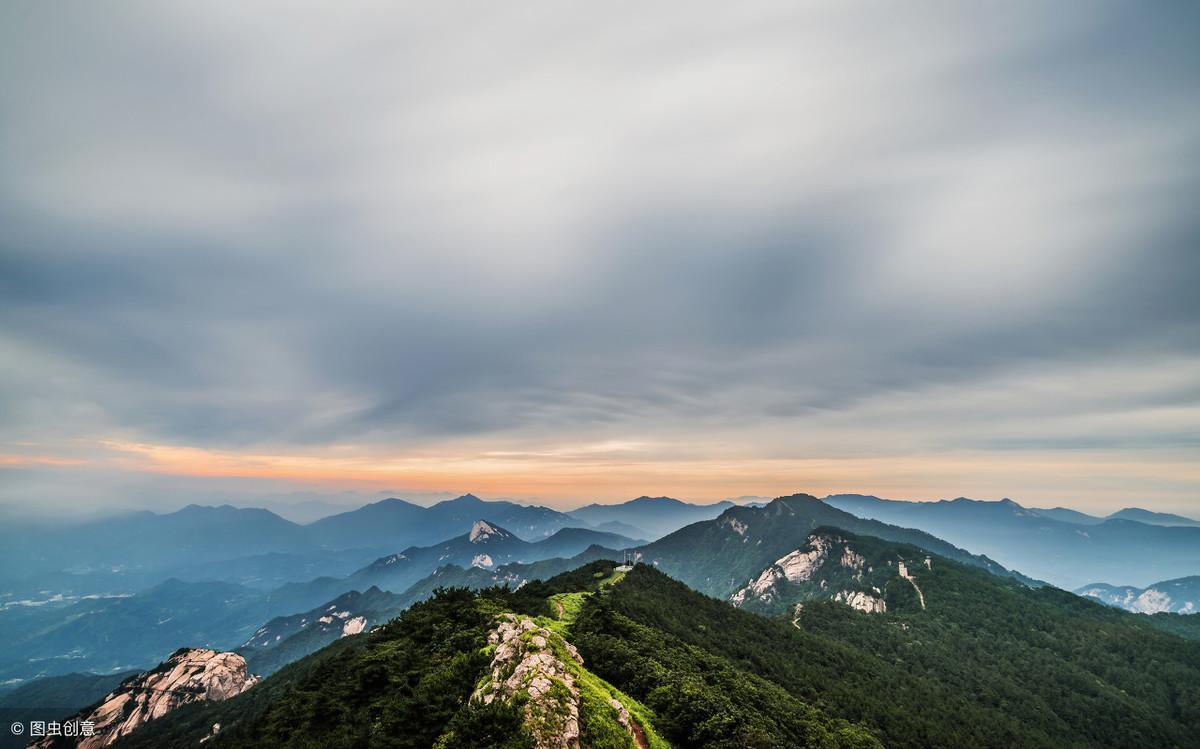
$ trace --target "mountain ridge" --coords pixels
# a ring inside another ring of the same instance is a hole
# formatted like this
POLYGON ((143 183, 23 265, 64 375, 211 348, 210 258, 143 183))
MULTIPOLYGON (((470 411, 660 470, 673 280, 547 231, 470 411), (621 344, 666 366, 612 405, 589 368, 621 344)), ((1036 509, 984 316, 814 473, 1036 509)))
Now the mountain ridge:
POLYGON ((835 527, 852 533, 908 543, 945 557, 977 566, 1002 576, 1012 577, 1030 585, 1038 585, 1037 581, 1007 569, 985 556, 975 555, 927 533, 854 516, 806 493, 777 498, 762 508, 739 506, 728 509, 715 519, 697 522, 638 549, 643 560, 699 591, 722 599, 726 598, 769 565, 794 550, 819 526, 835 527))
POLYGON ((595 526, 610 522, 618 522, 641 530, 651 538, 659 538, 693 522, 714 518, 722 512, 737 505, 727 499, 708 504, 693 504, 669 497, 651 497, 643 495, 634 499, 619 503, 608 504, 594 503, 569 511, 567 515, 595 526))
POLYGON ((1148 585, 1155 581, 1193 574, 1200 566, 1200 527, 1153 525, 1121 517, 1103 518, 1094 523, 1082 524, 1061 519, 1073 516, 1057 511, 1034 511, 1011 500, 989 501, 959 499, 934 502, 913 502, 883 499, 867 495, 829 495, 823 502, 861 517, 919 529, 1061 587, 1074 590, 1097 579, 1108 579, 1137 586, 1148 585))

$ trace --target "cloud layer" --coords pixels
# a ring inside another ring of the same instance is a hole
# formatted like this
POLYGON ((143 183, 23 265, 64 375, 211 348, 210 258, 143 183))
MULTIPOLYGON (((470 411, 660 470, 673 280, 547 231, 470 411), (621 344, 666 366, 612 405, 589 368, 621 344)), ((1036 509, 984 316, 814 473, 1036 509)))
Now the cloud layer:
POLYGON ((0 10, 0 452, 9 456, 7 503, 32 503, 48 495, 92 505, 131 492, 127 472, 284 479, 299 487, 381 469, 381 480, 428 490, 479 487, 550 500, 619 496, 636 486, 697 497, 770 492, 782 486, 906 490, 914 497, 976 492, 1189 509, 1200 487, 1200 212, 1199 12, 1180 6, 1151 14, 1115 2, 1067 12, 1041 4, 951 5, 889 11, 860 4, 661 7, 548 3, 514 8, 456 2, 430 10, 371 3, 305 8, 292 3, 84 6, 26 3, 0 10), (88 470, 35 460, 88 460, 88 470))

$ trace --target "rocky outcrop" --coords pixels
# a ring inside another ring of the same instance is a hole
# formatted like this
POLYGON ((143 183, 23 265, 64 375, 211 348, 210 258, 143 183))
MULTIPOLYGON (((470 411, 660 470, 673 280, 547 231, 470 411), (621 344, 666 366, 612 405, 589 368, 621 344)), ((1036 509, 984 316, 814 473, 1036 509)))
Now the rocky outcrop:
POLYGON ((160 717, 184 704, 204 700, 224 700, 239 694, 257 683, 259 679, 249 673, 245 659, 236 653, 183 648, 153 669, 128 679, 106 696, 98 706, 70 718, 70 722, 91 722, 94 735, 75 738, 59 737, 48 738, 31 745, 40 749, 75 747, 82 749, 95 749, 108 746, 147 722, 160 717))
POLYGON ((513 538, 512 534, 484 520, 477 520, 473 524, 468 536, 469 542, 474 544, 481 543, 494 539, 504 539, 513 538))
POLYGON ((809 539, 806 547, 794 551, 777 560, 743 588, 732 595, 730 600, 736 606, 740 606, 749 600, 756 599, 768 603, 773 600, 775 587, 782 582, 796 583, 811 580, 814 574, 828 558, 832 540, 824 535, 813 534, 809 539))
POLYGON ((745 536, 749 526, 745 523, 732 516, 722 516, 717 522, 721 525, 730 528, 740 536, 745 536))
POLYGON ((582 659, 571 644, 529 619, 506 614, 501 617, 497 626, 489 635, 489 643, 495 645, 490 675, 471 698, 488 704, 498 699, 508 701, 522 697, 526 725, 533 737, 536 749, 580 749, 579 690, 567 664, 556 654, 555 648, 582 665, 582 659))
POLYGON ((834 597, 834 601, 844 603, 857 610, 869 613, 886 613, 887 609, 885 600, 860 591, 839 591, 834 597))
POLYGON ((861 571, 865 565, 865 558, 847 545, 843 549, 842 555, 840 561, 841 566, 847 568, 857 571, 861 571))
POLYGON ((1086 586, 1075 591, 1079 595, 1094 598, 1104 603, 1133 612, 1146 614, 1165 613, 1195 614, 1200 607, 1200 576, 1191 576, 1173 580, 1163 581, 1144 588, 1129 586, 1115 586, 1099 583, 1086 586))

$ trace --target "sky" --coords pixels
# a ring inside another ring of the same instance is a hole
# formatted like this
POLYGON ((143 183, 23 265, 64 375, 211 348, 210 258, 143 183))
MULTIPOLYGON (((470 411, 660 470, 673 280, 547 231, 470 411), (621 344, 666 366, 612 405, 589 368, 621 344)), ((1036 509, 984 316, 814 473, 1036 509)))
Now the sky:
POLYGON ((54 3, 20 0, 0 5, 0 512, 76 515, 133 507, 168 510, 190 502, 351 501, 390 494, 423 500, 469 491, 559 507, 663 494, 692 500, 854 491, 912 500, 964 496, 1106 512, 1130 505, 1200 515, 1200 6, 1193 3, 913 3, 571 3, 54 3))

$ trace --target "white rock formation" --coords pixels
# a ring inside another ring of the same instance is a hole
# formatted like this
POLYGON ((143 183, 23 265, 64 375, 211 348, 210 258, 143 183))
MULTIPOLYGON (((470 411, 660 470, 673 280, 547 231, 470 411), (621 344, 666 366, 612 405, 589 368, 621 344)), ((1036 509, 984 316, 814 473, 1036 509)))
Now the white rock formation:
POLYGON ((1163 591, 1158 590, 1152 587, 1143 591, 1127 608, 1135 612, 1151 614, 1171 611, 1172 601, 1170 595, 1163 591))
POLYGON ((848 546, 845 546, 840 561, 841 566, 856 570, 862 570, 865 565, 865 558, 848 546))
POLYGON ((840 602, 844 603, 855 609, 869 613, 886 613, 886 603, 884 599, 875 597, 860 591, 851 592, 849 591, 840 591, 834 596, 834 600, 840 602))
POLYGON ((830 549, 830 539, 821 535, 812 535, 804 549, 798 549, 777 560, 746 586, 732 595, 730 600, 736 607, 744 604, 749 598, 757 598, 768 603, 773 599, 773 588, 780 582, 801 582, 811 580, 814 573, 818 570, 828 557, 830 549))
POLYGON ((735 532, 743 536, 747 533, 748 527, 745 523, 732 517, 727 517, 720 520, 720 524, 730 528, 735 532))
POLYGON ((63 747, 65 741, 76 741, 73 745, 79 749, 95 749, 108 746, 147 722, 160 717, 184 704, 204 700, 220 701, 235 696, 259 682, 258 677, 249 674, 245 659, 237 653, 185 648, 178 651, 154 669, 128 679, 106 696, 101 704, 89 712, 73 716, 70 721, 91 721, 94 726, 94 736, 71 739, 49 738, 31 745, 35 747, 63 747))
POLYGON ((343 626, 342 633, 342 637, 358 634, 365 630, 366 618, 360 615, 347 620, 343 626))
POLYGON ((472 543, 478 543, 496 535, 500 535, 501 531, 487 522, 482 520, 477 520, 473 525, 469 535, 469 541, 472 543))

